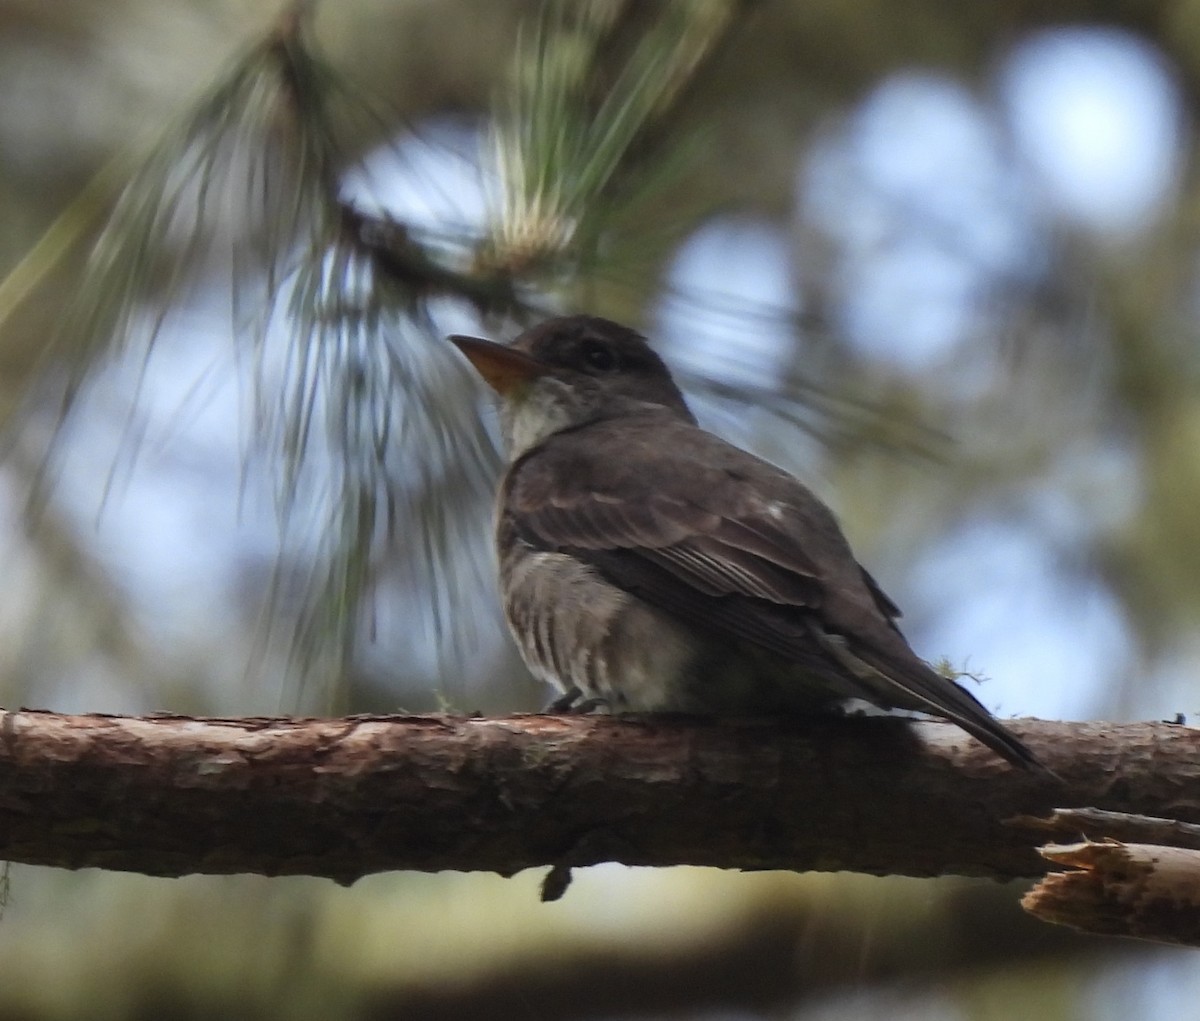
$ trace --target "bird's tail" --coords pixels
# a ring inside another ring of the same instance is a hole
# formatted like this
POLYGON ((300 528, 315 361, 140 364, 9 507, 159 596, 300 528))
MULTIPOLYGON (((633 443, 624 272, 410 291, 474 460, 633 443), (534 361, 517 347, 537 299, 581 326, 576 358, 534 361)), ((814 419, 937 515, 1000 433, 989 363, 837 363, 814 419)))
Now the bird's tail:
POLYGON ((903 656, 857 643, 851 649, 844 641, 827 635, 829 650, 871 691, 867 698, 882 706, 917 710, 941 717, 954 723, 1010 763, 1022 769, 1059 779, 1026 745, 991 715, 975 697, 955 682, 940 675, 922 661, 905 644, 903 656))
POLYGON ((877 662, 873 652, 859 652, 860 656, 878 670, 890 685, 894 685, 910 697, 913 707, 951 721, 1010 763, 1020 768, 1057 778, 1022 741, 997 720, 990 713, 975 697, 954 681, 942 676, 913 656, 913 664, 897 664, 881 656, 877 662))

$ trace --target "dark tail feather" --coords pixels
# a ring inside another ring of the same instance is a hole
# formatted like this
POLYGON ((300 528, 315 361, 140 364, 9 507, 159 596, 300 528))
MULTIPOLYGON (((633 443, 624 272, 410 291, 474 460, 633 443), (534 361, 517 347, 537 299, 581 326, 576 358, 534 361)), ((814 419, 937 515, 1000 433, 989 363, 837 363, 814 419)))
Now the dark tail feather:
MULTIPOLYGON (((1040 761, 1027 746, 988 713, 983 719, 966 717, 950 711, 930 710, 946 717, 1007 761, 1018 767, 1059 780, 1058 776, 1040 761)), ((969 693, 962 692, 973 700, 969 693)))
POLYGON ((975 697, 956 683, 939 675, 914 657, 913 664, 899 664, 876 652, 859 648, 855 654, 884 676, 889 683, 896 686, 907 698, 896 697, 894 704, 927 712, 944 718, 954 723, 1014 766, 1057 779, 1061 779, 1040 761, 1026 745, 993 717, 975 697))

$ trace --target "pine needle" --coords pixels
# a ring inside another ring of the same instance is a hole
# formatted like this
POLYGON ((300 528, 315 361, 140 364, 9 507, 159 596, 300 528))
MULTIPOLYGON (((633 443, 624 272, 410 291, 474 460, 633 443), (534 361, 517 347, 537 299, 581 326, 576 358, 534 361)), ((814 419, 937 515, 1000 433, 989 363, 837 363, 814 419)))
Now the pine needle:
MULTIPOLYGON (((650 196, 664 194, 680 169, 679 153, 687 148, 690 135, 681 129, 681 111, 694 86, 734 27, 744 3, 727 0, 656 4, 587 0, 580 3, 546 3, 535 27, 519 39, 510 98, 498 116, 492 140, 501 193, 495 223, 479 255, 482 265, 504 266, 528 279, 540 277, 547 288, 568 286, 597 271, 602 245, 632 207, 646 206, 650 196)), ((645 220, 639 226, 645 243, 645 220)))

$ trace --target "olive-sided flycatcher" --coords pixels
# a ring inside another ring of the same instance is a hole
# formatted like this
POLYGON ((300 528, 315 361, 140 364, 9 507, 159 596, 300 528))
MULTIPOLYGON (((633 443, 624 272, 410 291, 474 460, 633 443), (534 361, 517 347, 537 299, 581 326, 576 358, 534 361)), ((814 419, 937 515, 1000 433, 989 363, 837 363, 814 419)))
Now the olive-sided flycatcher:
POLYGON ((544 321, 505 346, 469 337, 451 338, 500 397, 501 427, 510 462, 499 491, 496 510, 500 584, 504 611, 523 658, 535 675, 564 691, 556 706, 603 703, 616 713, 665 711, 718 715, 805 713, 857 697, 882 707, 924 711, 951 720, 1014 765, 1042 769, 1033 754, 964 689, 935 672, 913 652, 895 624, 900 612, 856 560, 831 511, 791 474, 700 429, 663 362, 636 331, 598 317, 572 316, 544 321))

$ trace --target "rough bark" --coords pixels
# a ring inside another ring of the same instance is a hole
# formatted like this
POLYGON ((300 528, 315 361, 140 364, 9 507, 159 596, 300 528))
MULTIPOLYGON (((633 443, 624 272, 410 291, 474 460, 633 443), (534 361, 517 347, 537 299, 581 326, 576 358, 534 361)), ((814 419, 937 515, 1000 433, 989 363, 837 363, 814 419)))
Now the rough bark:
POLYGON ((100 867, 163 875, 242 872, 323 875, 345 883, 383 869, 488 870, 508 874, 536 865, 576 866, 611 860, 643 865, 695 864, 747 869, 848 870, 921 876, 951 873, 1008 878, 1040 875, 1045 868, 1029 831, 1004 821, 1058 807, 1086 806, 1199 821, 1200 730, 1176 725, 1013 721, 1012 727, 1063 780, 1063 784, 1013 769, 950 725, 867 718, 774 722, 531 716, 483 719, 443 716, 354 717, 328 720, 81 716, 0 711, 0 859, 72 868, 100 867))

